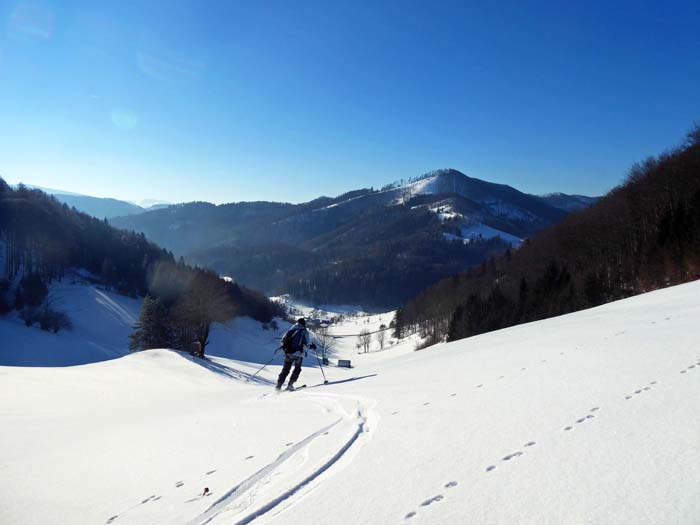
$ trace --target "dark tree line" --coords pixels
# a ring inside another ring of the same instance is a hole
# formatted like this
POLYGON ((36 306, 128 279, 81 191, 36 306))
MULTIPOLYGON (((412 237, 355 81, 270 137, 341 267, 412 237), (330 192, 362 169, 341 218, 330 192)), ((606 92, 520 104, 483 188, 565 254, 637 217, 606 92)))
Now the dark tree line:
POLYGON ((21 185, 16 189, 12 189, 0 178, 0 238, 5 244, 5 277, 11 281, 19 274, 36 273, 46 282, 62 278, 68 268, 84 268, 120 292, 131 295, 143 295, 147 290, 146 276, 148 267, 156 261, 174 259, 171 254, 145 239, 144 235, 115 229, 107 223, 75 210, 38 190, 32 190, 21 185))
POLYGON ((396 330, 399 337, 419 330, 435 341, 447 339, 454 340, 518 324, 576 311, 663 287, 700 278, 700 128, 695 127, 681 146, 632 167, 626 180, 593 206, 570 215, 560 223, 545 230, 528 240, 519 249, 491 259, 474 268, 446 279, 418 295, 396 313, 396 330))
POLYGON ((263 295, 232 282, 221 279, 213 272, 174 261, 173 255, 147 240, 144 235, 112 228, 108 223, 79 212, 38 190, 31 190, 21 185, 14 190, 0 178, 0 246, 4 275, 0 276, 0 315, 16 308, 27 325, 37 323, 44 329, 56 330, 70 327, 70 321, 65 314, 54 309, 48 287, 51 281, 63 278, 69 269, 87 269, 98 283, 132 296, 147 295, 142 314, 150 330, 156 325, 153 334, 141 338, 142 322, 133 339, 133 348, 152 348, 155 340, 160 346, 188 348, 197 340, 204 350, 208 340, 211 323, 246 315, 262 322, 268 322, 282 311, 263 295))

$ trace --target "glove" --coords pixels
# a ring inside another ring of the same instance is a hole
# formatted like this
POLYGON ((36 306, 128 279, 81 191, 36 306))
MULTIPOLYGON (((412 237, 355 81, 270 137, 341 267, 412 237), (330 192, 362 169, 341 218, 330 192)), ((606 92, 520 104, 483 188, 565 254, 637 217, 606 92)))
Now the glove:
POLYGON ((316 350, 317 347, 316 346, 313 342, 309 347, 310 349, 315 350, 316 350))

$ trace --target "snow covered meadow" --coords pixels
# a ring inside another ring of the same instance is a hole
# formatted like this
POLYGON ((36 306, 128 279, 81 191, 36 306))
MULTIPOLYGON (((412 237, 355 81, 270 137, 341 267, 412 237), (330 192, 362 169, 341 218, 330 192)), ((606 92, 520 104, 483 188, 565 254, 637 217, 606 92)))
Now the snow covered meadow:
MULTIPOLYGON (((271 356, 277 333, 244 319, 215 331, 207 362, 168 350, 151 350, 97 363, 59 368, 0 366, 0 522, 4 524, 87 523, 279 524, 480 523, 696 524, 700 519, 700 288, 697 281, 561 317, 515 327, 415 352, 415 340, 399 342, 384 351, 357 355, 354 337, 340 339, 335 357, 351 357, 354 369, 326 368, 327 386, 318 367, 305 368, 299 382, 309 386, 299 392, 275 394, 272 384, 280 368, 278 360, 251 382, 252 373, 271 356)), ((348 320, 332 329, 337 334, 354 334, 363 327, 375 328, 391 318, 386 314, 348 320)), ((37 355, 47 354, 55 340, 44 334, 35 341, 37 355)), ((79 319, 72 337, 87 335, 79 319)), ((9 333, 10 321, 2 321, 2 337, 9 333)))
POLYGON ((27 328, 16 312, 0 319, 0 365, 25 366, 70 366, 117 358, 128 354, 129 335, 138 318, 141 300, 127 297, 105 290, 101 287, 66 280, 51 285, 51 293, 56 307, 67 312, 74 326, 73 330, 54 333, 36 328, 27 328))

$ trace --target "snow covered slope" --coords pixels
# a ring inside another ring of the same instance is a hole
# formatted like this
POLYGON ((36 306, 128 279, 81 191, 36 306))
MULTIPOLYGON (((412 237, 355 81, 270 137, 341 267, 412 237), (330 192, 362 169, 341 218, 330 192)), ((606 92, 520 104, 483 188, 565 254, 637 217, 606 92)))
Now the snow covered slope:
MULTIPOLYGON (((149 351, 94 365, 56 369, 0 367, 0 425, 13 431, 0 433, 0 522, 4 524, 75 523, 292 524, 476 523, 577 524, 697 524, 700 520, 700 403, 700 281, 580 312, 413 352, 409 344, 397 344, 390 350, 352 357, 355 369, 327 369, 328 386, 317 369, 305 369, 301 378, 310 388, 276 395, 270 385, 280 367, 266 369, 259 381, 245 382, 258 366, 221 358, 201 362, 167 350, 149 351), (199 496, 206 486, 212 495, 199 496)), ((354 334, 363 321, 355 318, 335 331, 354 334)))
POLYGON ((56 307, 67 312, 74 326, 72 331, 62 331, 57 334, 41 330, 37 327, 27 328, 15 313, 5 317, 0 317, 0 365, 29 366, 69 366, 117 358, 128 354, 129 336, 138 317, 141 301, 110 292, 93 285, 73 284, 66 280, 52 285, 50 289, 56 307))

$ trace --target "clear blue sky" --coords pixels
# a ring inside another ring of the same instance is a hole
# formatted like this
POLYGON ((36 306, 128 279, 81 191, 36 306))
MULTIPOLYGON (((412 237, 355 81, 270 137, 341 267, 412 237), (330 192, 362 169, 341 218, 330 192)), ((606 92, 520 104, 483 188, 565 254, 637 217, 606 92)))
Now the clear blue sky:
POLYGON ((442 167, 453 167, 478 178, 509 184, 525 191, 601 194, 620 182, 631 163, 678 143, 694 121, 700 120, 700 2, 595 2, 341 1, 164 1, 0 0, 0 174, 7 180, 124 199, 160 198, 170 201, 306 200, 365 186, 376 186, 442 167))

